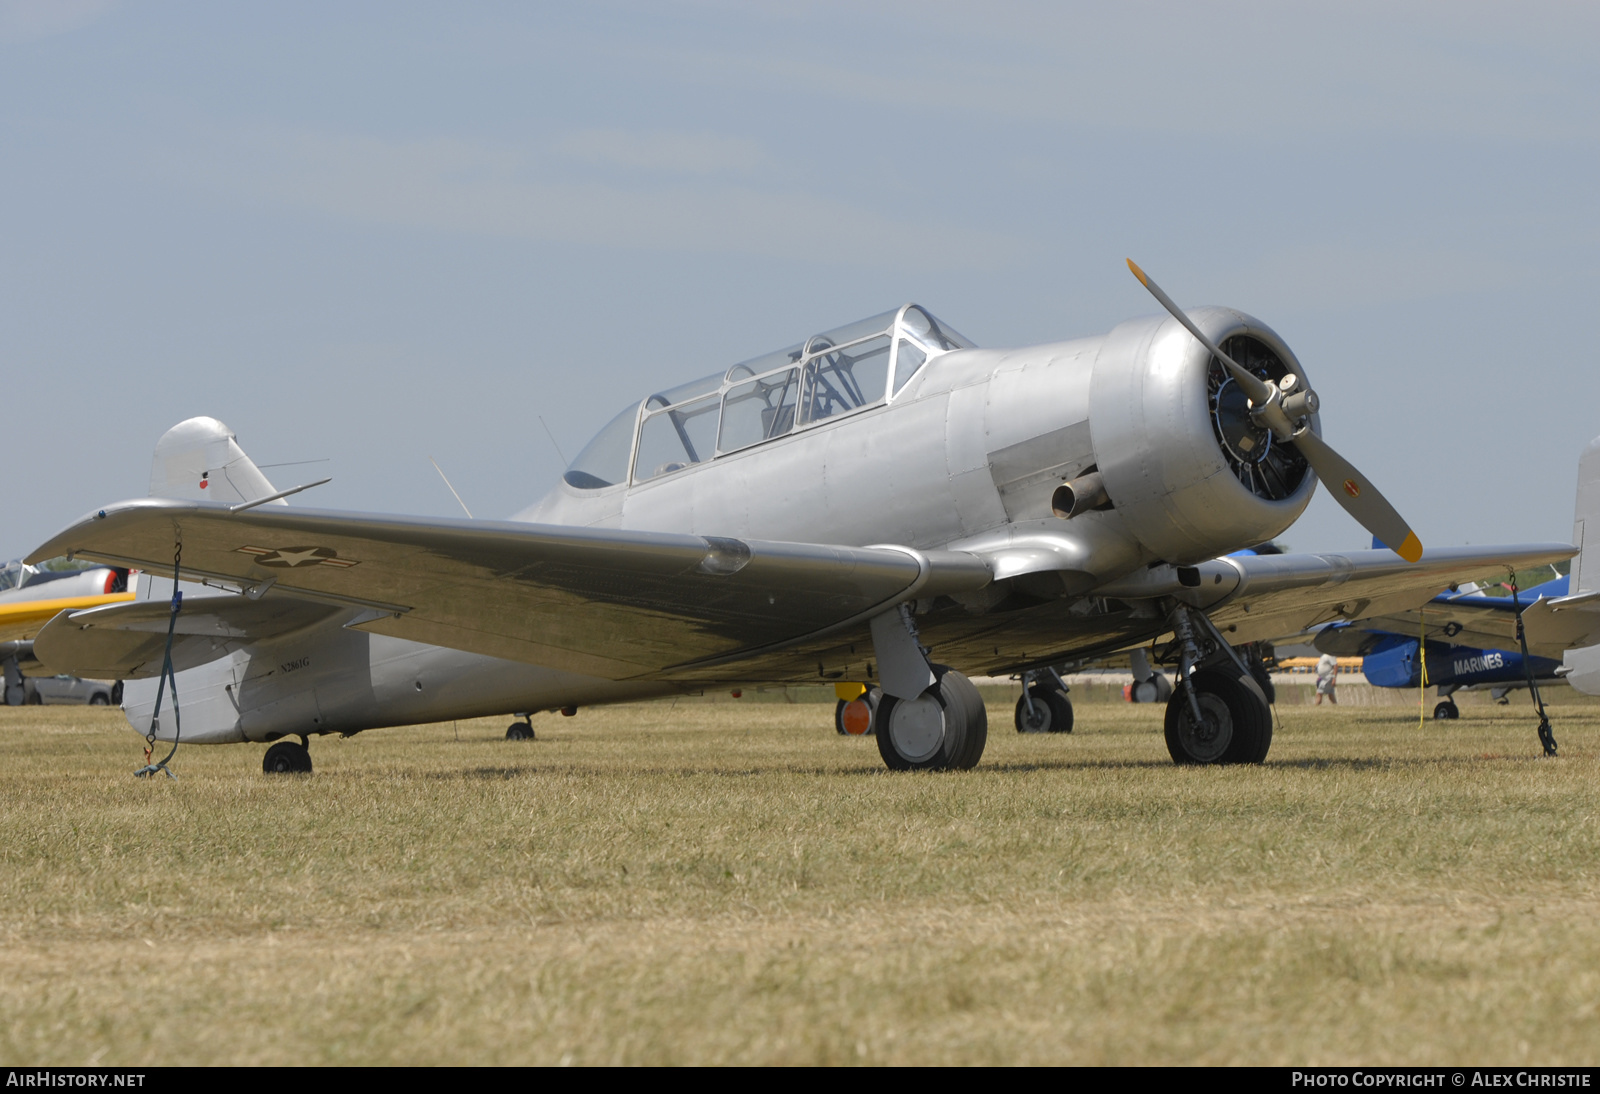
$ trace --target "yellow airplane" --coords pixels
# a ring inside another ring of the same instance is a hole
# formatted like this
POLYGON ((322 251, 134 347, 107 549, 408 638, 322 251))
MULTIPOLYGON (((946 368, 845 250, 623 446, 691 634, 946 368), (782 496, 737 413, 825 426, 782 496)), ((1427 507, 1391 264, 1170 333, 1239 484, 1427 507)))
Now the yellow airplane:
POLYGON ((58 613, 134 600, 135 594, 129 569, 100 566, 76 571, 50 571, 15 561, 0 566, 0 664, 4 670, 4 702, 9 705, 21 705, 24 693, 22 679, 37 664, 32 657, 32 639, 58 613))

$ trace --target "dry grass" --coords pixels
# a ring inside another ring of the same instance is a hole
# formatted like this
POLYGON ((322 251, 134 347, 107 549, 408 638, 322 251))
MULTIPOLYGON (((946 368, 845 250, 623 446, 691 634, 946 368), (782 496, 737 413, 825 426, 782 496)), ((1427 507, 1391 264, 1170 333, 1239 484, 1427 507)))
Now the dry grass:
POLYGON ((1600 769, 1600 707, 1561 691, 1555 722, 1564 757, 1541 762, 1525 706, 1464 705, 1462 721, 1419 727, 1401 708, 1289 709, 1268 764, 1258 769, 1184 770, 1167 762, 1156 708, 1084 702, 1072 737, 1018 737, 997 693, 989 751, 977 771, 952 775, 887 775, 871 742, 835 737, 828 705, 763 702, 647 704, 537 720, 538 742, 503 742, 503 721, 449 724, 314 742, 315 777, 262 777, 255 746, 183 749, 178 782, 133 780, 140 744, 118 715, 77 708, 0 708, 0 1062, 11 1064, 372 1063, 1596 1063, 1600 1058, 1600 838, 1594 790, 1600 769))

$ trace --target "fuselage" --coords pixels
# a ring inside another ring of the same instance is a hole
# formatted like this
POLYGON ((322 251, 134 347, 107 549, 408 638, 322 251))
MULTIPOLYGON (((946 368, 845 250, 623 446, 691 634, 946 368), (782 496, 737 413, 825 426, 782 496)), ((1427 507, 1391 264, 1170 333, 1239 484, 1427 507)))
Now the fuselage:
MULTIPOLYGON (((1251 441, 1230 417, 1220 369, 1186 331, 1160 317, 1132 321, 1103 336, 1009 350, 976 349, 912 306, 841 329, 633 405, 606 427, 550 494, 512 519, 542 524, 609 527, 776 541, 966 550, 987 558, 997 581, 983 598, 928 606, 924 634, 985 635, 952 647, 951 664, 971 672, 1035 660, 1066 639, 1071 605, 1085 593, 1156 562, 1187 565, 1275 537, 1305 509, 1316 479, 1251 441), (1052 498, 1064 483, 1087 473, 1103 475, 1108 501, 1068 522, 1055 515, 1052 498), (1041 606, 1015 628, 1020 645, 1008 646, 1001 615, 1024 591, 1026 604, 1041 606)), ((272 644, 242 647, 178 676, 186 740, 268 740, 291 733, 353 732, 379 726, 619 701, 682 690, 672 682, 604 680, 348 630, 345 618, 272 644)), ((1234 336, 1254 346, 1265 375, 1300 370, 1286 346, 1265 326, 1234 311, 1203 309, 1194 313, 1219 341, 1234 336)), ((135 729, 148 728, 157 684, 145 679, 128 685, 124 703, 135 729)))

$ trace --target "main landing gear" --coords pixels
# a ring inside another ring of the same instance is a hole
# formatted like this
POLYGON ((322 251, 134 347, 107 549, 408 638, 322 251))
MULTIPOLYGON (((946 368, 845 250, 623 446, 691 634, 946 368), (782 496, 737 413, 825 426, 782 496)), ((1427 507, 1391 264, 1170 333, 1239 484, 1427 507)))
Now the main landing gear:
POLYGON ((308 739, 302 735, 298 744, 290 741, 280 741, 269 748, 263 757, 263 772, 267 774, 312 774, 312 763, 308 746, 308 739))
POLYGON ((935 669, 937 681, 915 699, 905 700, 885 694, 877 708, 875 734, 881 756, 891 770, 969 769, 978 763, 987 741, 987 713, 977 688, 965 677, 956 671, 935 669))
POLYGON ((1272 709, 1249 667, 1216 631, 1204 613, 1175 604, 1171 616, 1180 664, 1179 683, 1167 705, 1165 717, 1165 738, 1172 760, 1181 765, 1256 764, 1263 762, 1269 750, 1272 736, 1272 709))
POLYGON ((1165 719, 1165 738, 1172 759, 1179 764, 1254 764, 1263 762, 1271 744, 1272 726, 1270 707, 1249 673, 1233 674, 1215 668, 1194 672, 1168 702, 1165 719))
POLYGON ((1017 702, 1014 715, 1014 725, 1018 733, 1072 733, 1074 716, 1067 685, 1052 668, 1042 673, 1031 671, 1022 673, 1023 696, 1017 702))
POLYGON ((835 712, 835 728, 838 735, 865 736, 874 734, 877 712, 884 696, 880 689, 867 688, 860 694, 848 700, 841 695, 837 698, 835 712))
POLYGON ((1459 709, 1453 699, 1446 699, 1435 705, 1432 716, 1434 720, 1454 720, 1459 718, 1459 709))
POLYGON ((536 736, 531 720, 531 714, 525 714, 522 721, 514 722, 506 729, 505 739, 509 741, 534 740, 536 736))

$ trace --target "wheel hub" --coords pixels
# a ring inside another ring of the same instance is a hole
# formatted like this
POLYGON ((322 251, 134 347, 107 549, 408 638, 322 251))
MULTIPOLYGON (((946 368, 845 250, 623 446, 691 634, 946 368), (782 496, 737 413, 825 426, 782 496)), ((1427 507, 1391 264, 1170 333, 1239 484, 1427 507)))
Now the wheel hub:
POLYGON ((943 742, 945 731, 945 712, 943 707, 932 695, 925 694, 913 700, 900 701, 894 704, 888 729, 891 740, 897 752, 911 763, 922 763, 936 755, 943 742))
POLYGON ((1186 750, 1198 763, 1211 763, 1220 760, 1232 741, 1233 733, 1232 718, 1227 706, 1220 698, 1208 692, 1201 692, 1197 698, 1203 720, 1197 725, 1191 712, 1186 707, 1182 711, 1179 726, 1179 736, 1186 750))

